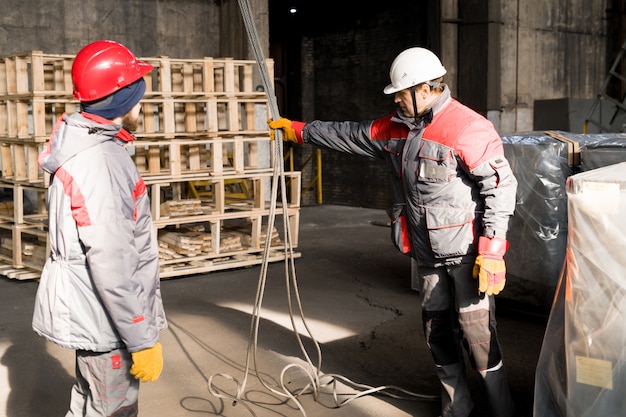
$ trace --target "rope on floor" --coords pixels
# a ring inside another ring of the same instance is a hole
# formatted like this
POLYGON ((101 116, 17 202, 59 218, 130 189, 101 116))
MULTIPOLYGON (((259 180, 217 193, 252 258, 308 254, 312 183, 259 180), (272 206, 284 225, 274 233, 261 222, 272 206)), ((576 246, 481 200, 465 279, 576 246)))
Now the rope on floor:
MULTIPOLYGON (((304 316, 299 294, 295 269, 293 245, 288 213, 288 206, 283 162, 283 149, 282 132, 278 129, 275 133, 275 164, 273 174, 270 208, 266 238, 252 317, 243 381, 239 383, 237 379, 228 374, 220 373, 212 375, 208 382, 208 389, 215 397, 233 400, 233 405, 241 403, 253 417, 257 417, 250 405, 255 402, 242 399, 252 367, 259 381, 268 391, 292 401, 305 417, 306 413, 298 397, 305 394, 312 394, 315 401, 319 400, 322 389, 331 389, 334 402, 334 408, 338 408, 366 395, 377 393, 398 399, 438 400, 438 396, 418 394, 393 386, 374 387, 356 383, 340 375, 332 374, 322 374, 321 369, 321 350, 318 342, 311 331, 304 316), (269 262, 269 253, 276 212, 278 189, 279 183, 282 191, 283 224, 285 251, 285 277, 289 315, 294 333, 306 362, 306 367, 299 364, 290 364, 283 369, 280 376, 280 390, 270 386, 259 375, 257 364, 257 348, 260 314, 266 282, 269 262), (314 345, 318 359, 315 366, 303 343, 295 322, 292 299, 296 302, 298 315, 314 345), (300 369, 308 382, 303 388, 296 390, 287 388, 286 373, 294 368, 300 369), (221 377, 236 384, 237 388, 236 394, 232 395, 214 385, 213 381, 214 377, 221 377), (339 382, 351 388, 357 392, 338 393, 339 382), (347 397, 344 401, 338 397, 347 397)), ((238 0, 246 30, 259 68, 261 77, 267 96, 272 119, 278 119, 280 115, 272 83, 261 47, 248 0, 238 0)))

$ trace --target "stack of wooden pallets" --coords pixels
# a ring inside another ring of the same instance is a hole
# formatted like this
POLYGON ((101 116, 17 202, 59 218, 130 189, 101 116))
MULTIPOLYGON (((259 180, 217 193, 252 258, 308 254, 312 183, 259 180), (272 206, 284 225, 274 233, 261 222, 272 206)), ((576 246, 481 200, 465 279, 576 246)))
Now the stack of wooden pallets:
MULTIPOLYGON (((145 77, 147 85, 140 127, 128 150, 145 180, 151 197, 154 223, 159 232, 162 251, 161 278, 253 265, 262 262, 270 205, 269 198, 274 173, 273 143, 269 138, 266 125, 268 115, 266 94, 255 87, 258 68, 255 61, 210 58, 194 59, 174 59, 167 57, 139 58, 150 63, 156 68, 145 77), (201 236, 203 250, 190 250, 186 244, 178 245, 172 242, 198 242, 201 236), (229 223, 239 224, 234 230, 229 223), (235 184, 239 192, 231 191, 235 184)), ((54 55, 33 51, 26 53, 0 57, 0 153, 2 173, 0 188, 5 198, 0 213, 0 274, 19 279, 38 278, 48 253, 45 194, 50 177, 38 167, 37 161, 60 115, 79 110, 79 103, 73 99, 71 73, 73 55, 54 55)), ((300 172, 287 172, 287 181, 287 210, 293 245, 297 246, 300 193, 300 172)), ((284 260, 285 251, 281 240, 272 239, 269 261, 284 260)), ((272 60, 267 60, 268 68, 272 69, 272 60)))

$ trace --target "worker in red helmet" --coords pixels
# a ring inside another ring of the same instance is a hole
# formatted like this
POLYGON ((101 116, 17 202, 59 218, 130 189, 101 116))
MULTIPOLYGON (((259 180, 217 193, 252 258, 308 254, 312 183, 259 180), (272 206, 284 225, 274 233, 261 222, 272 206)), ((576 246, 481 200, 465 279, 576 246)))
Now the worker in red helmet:
POLYGON ((76 56, 72 68, 74 96, 81 104, 81 111, 61 117, 51 136, 47 147, 39 156, 39 164, 51 177, 47 198, 49 217, 49 236, 50 255, 44 266, 36 296, 32 325, 35 332, 56 344, 76 351, 76 380, 72 390, 68 416, 138 416, 139 382, 157 381, 163 366, 160 332, 167 327, 160 289, 158 249, 146 186, 125 147, 135 137, 130 133, 137 129, 141 110, 140 101, 146 90, 145 78, 153 69, 152 65, 137 60, 131 51, 117 42, 102 40, 86 45, 76 56))
POLYGON ((269 121, 270 134, 274 137, 276 129, 281 129, 285 140, 301 144, 308 143, 336 151, 388 160, 391 175, 390 184, 394 205, 389 210, 393 240, 397 248, 417 261, 424 336, 435 363, 441 389, 442 417, 469 417, 474 407, 466 377, 466 367, 463 350, 467 350, 471 365, 481 377, 492 417, 513 417, 515 411, 507 380, 496 329, 494 297, 504 289, 506 278, 505 254, 508 248, 506 237, 516 202, 517 181, 505 156, 501 139, 490 121, 453 98, 449 88, 443 81, 446 70, 436 55, 426 48, 414 47, 402 51, 392 62, 389 74, 391 83, 384 88, 384 94, 393 95, 397 111, 375 120, 361 122, 316 120, 308 123, 280 118, 269 121))

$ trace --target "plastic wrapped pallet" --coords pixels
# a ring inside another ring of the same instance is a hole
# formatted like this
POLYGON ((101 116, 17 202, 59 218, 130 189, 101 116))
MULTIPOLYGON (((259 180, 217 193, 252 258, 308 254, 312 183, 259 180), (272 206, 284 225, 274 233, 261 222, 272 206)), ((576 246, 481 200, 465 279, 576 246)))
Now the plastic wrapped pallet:
POLYGON ((571 149, 570 145, 543 132, 530 132, 502 136, 504 149, 518 182, 516 209, 508 235, 510 247, 505 259, 507 264, 507 287, 498 297, 526 305, 547 308, 551 305, 563 264, 567 237, 567 199, 565 189, 566 180, 573 172, 571 149))
POLYGON ((580 171, 586 171, 623 162, 626 162, 626 133, 607 133, 594 135, 595 140, 588 143, 581 147, 580 151, 581 157, 581 162, 580 171))
POLYGON ((626 319, 626 256, 626 219, 623 214, 626 210, 626 162, 572 175, 567 181, 568 213, 569 226, 566 263, 546 330, 536 372, 534 417, 575 417, 622 416, 626 407, 626 359, 624 352, 626 333, 624 326, 626 319))

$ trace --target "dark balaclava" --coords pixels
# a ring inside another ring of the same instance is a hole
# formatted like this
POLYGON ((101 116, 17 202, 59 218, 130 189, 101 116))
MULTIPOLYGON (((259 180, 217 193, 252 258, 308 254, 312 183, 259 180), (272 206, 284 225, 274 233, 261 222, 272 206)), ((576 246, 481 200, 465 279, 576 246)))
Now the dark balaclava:
POLYGON ((146 89, 146 83, 142 77, 136 81, 99 100, 81 103, 83 112, 94 114, 110 120, 123 115, 129 111, 140 101, 144 94, 146 89))

